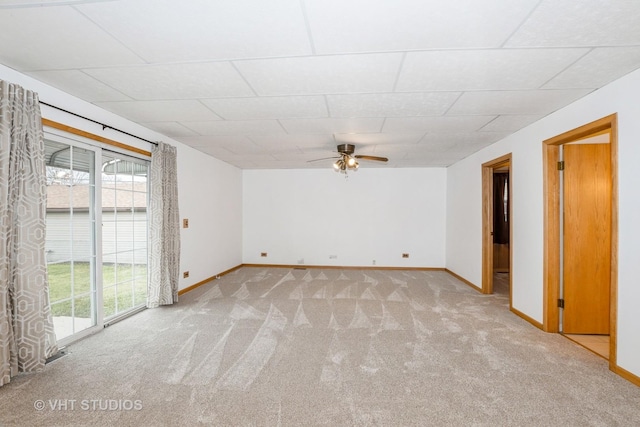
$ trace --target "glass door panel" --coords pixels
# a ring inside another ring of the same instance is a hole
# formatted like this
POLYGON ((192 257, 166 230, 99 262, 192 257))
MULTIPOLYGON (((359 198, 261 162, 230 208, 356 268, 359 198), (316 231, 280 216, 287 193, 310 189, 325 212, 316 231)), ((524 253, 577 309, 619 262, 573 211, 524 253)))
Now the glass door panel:
POLYGON ((146 303, 147 275, 147 185, 148 163, 118 154, 105 152, 103 156, 102 169, 102 231, 103 253, 102 261, 104 302, 103 300, 104 319, 109 319, 141 306, 146 303))
POLYGON ((47 205, 46 210, 47 236, 45 245, 47 258, 50 299, 55 331, 58 341, 96 325, 96 277, 95 273, 96 259, 95 224, 95 152, 63 143, 46 140, 45 145, 47 164, 46 174, 47 188, 47 205))

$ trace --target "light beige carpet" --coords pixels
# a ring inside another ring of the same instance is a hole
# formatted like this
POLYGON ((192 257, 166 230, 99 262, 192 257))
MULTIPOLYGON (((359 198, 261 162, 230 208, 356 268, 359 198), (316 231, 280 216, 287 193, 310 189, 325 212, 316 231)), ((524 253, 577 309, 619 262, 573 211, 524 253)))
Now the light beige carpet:
POLYGON ((43 373, 19 376, 0 389, 0 424, 4 426, 201 425, 282 426, 318 425, 551 426, 640 426, 640 388, 609 372, 606 361, 557 334, 546 334, 509 312, 507 295, 482 295, 443 272, 408 271, 252 268, 245 267, 184 295, 177 306, 146 310, 68 348, 69 354, 48 365, 43 373))

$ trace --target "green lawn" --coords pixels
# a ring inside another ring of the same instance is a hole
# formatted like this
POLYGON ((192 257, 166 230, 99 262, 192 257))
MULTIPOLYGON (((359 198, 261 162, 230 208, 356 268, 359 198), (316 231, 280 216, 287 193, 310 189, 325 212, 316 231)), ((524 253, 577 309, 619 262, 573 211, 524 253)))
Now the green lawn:
MULTIPOLYGON (((90 280, 90 264, 85 262, 76 262, 72 263, 48 264, 48 275, 50 290, 50 299, 53 316, 71 316, 87 318, 91 317, 90 280), (71 284, 74 288, 73 300, 71 294, 71 284)), ((103 264, 103 287, 104 301, 103 305, 105 318, 117 314, 144 303, 146 298, 147 276, 146 265, 138 264, 103 264)))

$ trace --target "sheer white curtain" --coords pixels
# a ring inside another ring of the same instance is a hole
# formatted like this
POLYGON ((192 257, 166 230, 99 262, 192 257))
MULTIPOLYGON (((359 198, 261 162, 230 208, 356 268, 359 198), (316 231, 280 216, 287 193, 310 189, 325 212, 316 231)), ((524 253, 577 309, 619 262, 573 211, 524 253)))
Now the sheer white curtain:
POLYGON ((38 95, 19 86, 0 80, 0 386, 7 383, 19 372, 32 372, 43 368, 47 358, 56 353, 57 349, 50 308, 45 251, 45 233, 46 195, 44 146, 41 115, 38 95))
POLYGON ((177 149, 171 145, 160 142, 152 151, 150 176, 149 253, 149 282, 147 296, 147 307, 152 308, 162 305, 169 305, 178 301, 178 286, 180 263, 180 237, 177 178, 177 149))

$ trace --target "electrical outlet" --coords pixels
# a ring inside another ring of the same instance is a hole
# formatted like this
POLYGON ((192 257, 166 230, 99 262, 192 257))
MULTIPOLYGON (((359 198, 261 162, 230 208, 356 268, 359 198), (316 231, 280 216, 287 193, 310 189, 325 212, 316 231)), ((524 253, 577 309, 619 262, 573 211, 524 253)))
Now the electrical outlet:
POLYGON ((189 228, 189 221, 186 217, 184 220, 183 218, 183 228, 189 228))
POLYGON ((185 271, 184 273, 183 271, 183 278, 188 278, 189 276, 189 271, 185 271))
POLYGON ((409 253, 402 253, 402 258, 409 258, 409 253))
POLYGON ((329 255, 329 259, 337 259, 337 255, 329 255))
POLYGON ((261 252, 260 256, 263 257, 267 257, 267 252, 261 252))

